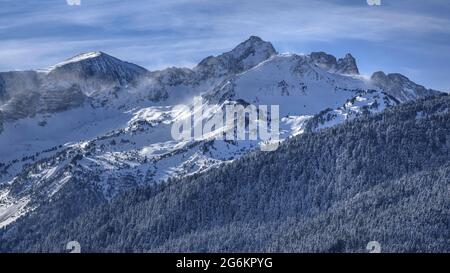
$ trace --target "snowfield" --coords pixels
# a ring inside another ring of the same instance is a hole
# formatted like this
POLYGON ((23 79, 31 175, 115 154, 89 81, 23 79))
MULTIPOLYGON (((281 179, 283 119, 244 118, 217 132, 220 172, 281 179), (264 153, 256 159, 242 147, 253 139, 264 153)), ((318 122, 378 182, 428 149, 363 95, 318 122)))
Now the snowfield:
POLYGON ((216 128, 214 133, 199 140, 177 141, 172 138, 171 129, 174 121, 190 118, 189 113, 178 112, 177 104, 193 105, 193 96, 201 96, 204 101, 201 107, 206 119, 211 118, 215 111, 229 104, 280 105, 280 140, 304 133, 333 126, 366 114, 373 114, 406 100, 406 93, 410 99, 428 94, 424 88, 409 82, 386 86, 389 82, 366 78, 358 74, 356 64, 350 55, 336 63, 327 64, 324 58, 314 55, 278 54, 269 43, 253 36, 231 51, 216 57, 208 57, 193 69, 175 68, 150 72, 140 67, 121 61, 102 52, 85 53, 67 60, 48 69, 30 74, 30 86, 38 99, 38 106, 22 98, 20 89, 13 79, 19 76, 3 75, 9 100, 0 102, 0 227, 7 225, 53 198, 67 184, 83 181, 107 200, 133 188, 161 182, 173 177, 180 177, 195 174, 234 160, 261 146, 260 141, 226 141, 214 139, 214 135, 221 134, 227 128, 216 128), (41 107, 39 103, 48 103, 48 97, 40 93, 50 87, 54 92, 71 86, 71 95, 60 100, 52 99, 53 107, 41 107), (81 98, 79 105, 72 104, 73 98, 81 98), (403 94, 399 99, 394 94, 403 94))

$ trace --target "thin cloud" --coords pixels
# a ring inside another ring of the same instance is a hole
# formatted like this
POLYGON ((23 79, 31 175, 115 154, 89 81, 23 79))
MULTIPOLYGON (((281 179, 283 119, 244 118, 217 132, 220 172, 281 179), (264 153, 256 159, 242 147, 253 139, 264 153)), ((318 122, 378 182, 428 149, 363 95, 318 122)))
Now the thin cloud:
POLYGON ((67 4, 67 5, 72 6, 80 6, 81 4, 81 0, 66 0, 67 4))

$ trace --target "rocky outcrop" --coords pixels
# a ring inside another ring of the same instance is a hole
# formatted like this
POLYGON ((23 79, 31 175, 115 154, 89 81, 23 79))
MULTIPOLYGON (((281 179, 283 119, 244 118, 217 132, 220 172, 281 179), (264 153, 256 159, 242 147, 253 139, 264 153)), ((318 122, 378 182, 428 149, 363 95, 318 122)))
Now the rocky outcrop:
POLYGON ((48 81, 57 81, 62 82, 64 81, 72 83, 76 81, 75 83, 92 79, 99 81, 113 82, 119 85, 124 86, 134 81, 143 75, 147 73, 146 69, 134 64, 129 63, 122 61, 103 52, 92 52, 78 55, 50 68, 47 78, 48 81))
POLYGON ((216 57, 210 56, 201 61, 193 70, 202 78, 209 77, 220 77, 242 72, 251 68, 275 55, 276 51, 271 43, 267 42, 256 36, 251 36, 250 38, 237 46, 231 51, 220 55, 216 57))
POLYGON ((337 62, 336 57, 330 54, 328 54, 324 52, 311 52, 310 56, 313 62, 318 66, 326 70, 331 71, 335 71, 337 66, 337 62))
POLYGON ((430 89, 428 89, 423 86, 419 85, 415 83, 405 76, 401 74, 396 73, 390 74, 385 74, 382 70, 374 73, 371 77, 372 82, 378 87, 388 94, 394 97, 403 102, 417 99, 421 97, 424 97, 439 93, 440 92, 430 89))
POLYGON ((355 58, 350 54, 348 52, 345 57, 338 60, 337 63, 337 73, 353 75, 359 75, 359 71, 357 66, 355 58))
POLYGON ((312 52, 310 55, 311 60, 318 66, 330 72, 335 73, 353 75, 358 75, 359 73, 355 58, 349 53, 343 58, 337 60, 335 56, 328 54, 324 52, 312 52))

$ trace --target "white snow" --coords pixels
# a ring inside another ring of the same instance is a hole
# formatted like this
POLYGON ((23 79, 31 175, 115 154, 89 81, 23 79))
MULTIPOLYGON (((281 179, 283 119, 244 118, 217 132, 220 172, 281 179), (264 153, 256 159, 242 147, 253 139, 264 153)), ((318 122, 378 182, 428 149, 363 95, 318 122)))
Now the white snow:
POLYGON ((79 62, 84 60, 89 59, 95 58, 101 56, 102 53, 98 51, 96 52, 91 52, 80 54, 50 67, 46 70, 41 70, 44 71, 49 72, 55 69, 71 63, 74 63, 79 62))
MULTIPOLYGON (((192 97, 202 95, 210 99, 201 106, 208 120, 225 103, 239 100, 258 105, 280 105, 280 141, 304 133, 305 125, 313 116, 326 109, 332 108, 326 113, 330 118, 316 129, 333 126, 358 116, 365 106, 369 106, 371 112, 377 112, 389 106, 384 104, 384 98, 381 92, 366 94, 361 92, 368 89, 376 89, 366 77, 352 75, 340 75, 328 72, 310 62, 307 55, 279 54, 259 63, 254 63, 269 49, 265 49, 245 60, 243 64, 254 67, 231 78, 222 84, 223 78, 213 78, 191 84, 168 85, 172 70, 161 71, 163 78, 154 78, 144 81, 135 88, 126 88, 118 93, 108 92, 97 93, 93 90, 92 100, 81 107, 63 112, 51 114, 39 114, 33 117, 3 124, 5 129, 0 135, 0 162, 9 167, 0 167, 7 174, 0 174, 0 185, 5 185, 5 190, 0 193, 0 226, 8 224, 33 208, 27 206, 34 191, 39 190, 51 198, 76 176, 77 171, 87 176, 92 175, 99 179, 88 180, 108 199, 134 187, 157 183, 171 177, 179 177, 201 172, 236 159, 252 150, 259 148, 259 141, 244 141, 230 142, 214 140, 214 136, 223 132, 227 127, 218 128, 200 141, 176 141, 171 138, 171 127, 174 121, 190 118, 189 114, 173 107, 180 103, 192 105, 192 97), (148 101, 148 95, 162 89, 167 90, 169 97, 161 101, 148 101), (20 198, 7 192, 12 183, 23 183, 25 189, 20 198), (222 96, 226 97, 231 101, 221 101, 222 96), (74 164, 72 160, 77 156, 78 160, 74 164), (380 106, 372 108, 375 102, 380 106)), ((52 68, 100 56, 100 51, 80 55, 59 64, 52 68)), ((232 52, 238 56, 243 53, 238 51, 232 52)))
POLYGON ((21 198, 17 200, 14 200, 8 197, 8 192, 6 191, 0 192, 0 228, 1 228, 12 223, 22 216, 28 212, 31 208, 27 209, 26 206, 30 202, 30 198, 28 197, 21 198))

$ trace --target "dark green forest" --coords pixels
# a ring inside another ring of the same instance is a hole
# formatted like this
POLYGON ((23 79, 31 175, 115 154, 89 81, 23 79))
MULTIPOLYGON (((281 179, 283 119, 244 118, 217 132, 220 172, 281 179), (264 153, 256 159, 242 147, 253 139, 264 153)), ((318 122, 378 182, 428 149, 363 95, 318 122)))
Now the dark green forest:
POLYGON ((99 199, 94 190, 80 183, 69 183, 66 189, 61 190, 51 203, 41 207, 0 231, 0 252, 63 252, 67 242, 74 240, 80 242, 83 252, 365 252, 368 241, 379 241, 383 252, 450 252, 450 95, 440 95, 393 107, 378 115, 362 118, 331 128, 304 134, 285 141, 275 152, 255 151, 219 168, 181 179, 173 179, 160 184, 131 191, 108 202, 99 199))

